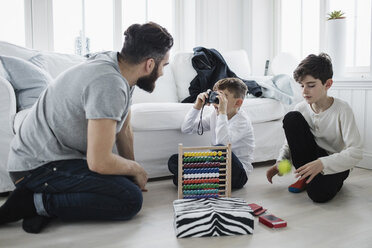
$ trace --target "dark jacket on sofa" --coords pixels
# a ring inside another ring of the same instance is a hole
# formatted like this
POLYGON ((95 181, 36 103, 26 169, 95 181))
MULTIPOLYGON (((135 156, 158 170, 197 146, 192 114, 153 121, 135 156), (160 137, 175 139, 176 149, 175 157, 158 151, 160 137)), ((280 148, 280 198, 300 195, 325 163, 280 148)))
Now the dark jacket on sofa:
MULTIPOLYGON (((209 49, 202 47, 196 47, 192 50, 194 51, 194 55, 192 59, 192 64, 198 75, 190 82, 189 92, 190 96, 186 98, 181 102, 186 103, 193 103, 196 99, 199 93, 204 92, 209 89, 212 89, 215 83, 219 80, 228 77, 238 77, 235 73, 230 70, 221 54, 217 50, 213 49, 209 49)), ((262 96, 262 89, 255 81, 251 80, 246 80, 242 79, 245 84, 247 85, 249 93, 257 97, 262 96)))

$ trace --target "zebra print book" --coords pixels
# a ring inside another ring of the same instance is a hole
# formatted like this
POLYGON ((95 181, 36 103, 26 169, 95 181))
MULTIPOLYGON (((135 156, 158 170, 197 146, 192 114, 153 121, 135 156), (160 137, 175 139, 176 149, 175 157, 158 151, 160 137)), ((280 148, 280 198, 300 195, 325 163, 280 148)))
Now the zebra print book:
POLYGON ((254 227, 254 220, 252 214, 251 215, 252 209, 247 204, 245 200, 238 198, 203 198, 201 199, 179 199, 174 201, 173 203, 175 215, 174 224, 177 238, 196 237, 219 236, 235 235, 252 234, 254 227))

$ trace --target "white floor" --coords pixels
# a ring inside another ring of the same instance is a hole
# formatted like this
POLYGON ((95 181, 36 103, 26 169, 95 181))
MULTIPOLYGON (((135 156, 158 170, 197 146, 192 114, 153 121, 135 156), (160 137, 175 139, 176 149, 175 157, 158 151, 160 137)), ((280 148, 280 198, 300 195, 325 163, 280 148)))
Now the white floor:
MULTIPOLYGON (((144 193, 144 202, 143 209, 133 220, 125 222, 95 222, 71 223, 53 222, 42 234, 26 234, 21 227, 21 222, 15 223, 0 227, 0 247, 54 247, 119 247, 124 248, 181 247, 205 247, 284 247, 288 248, 319 247, 372 247, 372 171, 358 168, 353 171, 340 192, 331 202, 324 204, 315 204, 308 198, 306 193, 294 194, 287 192, 287 186, 294 180, 292 175, 276 178, 272 186, 266 181, 265 174, 267 166, 258 166, 255 170, 244 189, 233 191, 233 197, 244 198, 247 202, 261 204, 270 212, 282 218, 288 222, 288 227, 276 230, 260 224, 256 217, 254 234, 250 235, 200 238, 176 239, 173 227, 173 213, 172 202, 177 196, 176 188, 169 180, 155 181, 148 184, 149 192, 144 193)), ((1 198, 0 205, 4 202, 5 198, 1 198)))

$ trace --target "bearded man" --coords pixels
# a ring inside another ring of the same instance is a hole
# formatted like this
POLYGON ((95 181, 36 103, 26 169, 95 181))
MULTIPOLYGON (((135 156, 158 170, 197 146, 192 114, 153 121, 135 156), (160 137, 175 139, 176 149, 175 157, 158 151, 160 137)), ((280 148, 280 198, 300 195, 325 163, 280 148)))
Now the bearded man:
POLYGON ((133 135, 130 123, 130 110, 132 93, 135 85, 149 92, 154 90, 155 82, 163 73, 163 67, 167 65, 169 60, 169 51, 173 45, 173 39, 166 29, 155 23, 150 22, 142 25, 136 24, 130 26, 124 33, 125 39, 121 52, 105 52, 94 55, 85 62, 62 73, 41 95, 22 124, 11 144, 8 163, 8 169, 16 188, 0 209, 0 225, 11 222, 23 220, 23 229, 28 232, 39 233, 52 217, 64 220, 128 220, 137 214, 142 206, 142 191, 146 191, 147 174, 143 167, 134 160, 133 135), (112 153, 115 142, 119 154, 112 153))

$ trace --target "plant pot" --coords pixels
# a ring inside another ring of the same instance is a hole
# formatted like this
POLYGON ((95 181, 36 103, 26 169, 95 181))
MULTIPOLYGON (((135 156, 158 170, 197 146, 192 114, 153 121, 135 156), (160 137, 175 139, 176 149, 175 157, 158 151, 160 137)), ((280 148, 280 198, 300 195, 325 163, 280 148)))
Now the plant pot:
POLYGON ((332 60, 334 76, 336 77, 343 76, 345 72, 345 68, 346 46, 346 19, 344 18, 342 19, 333 19, 327 21, 327 44, 326 49, 332 60))

